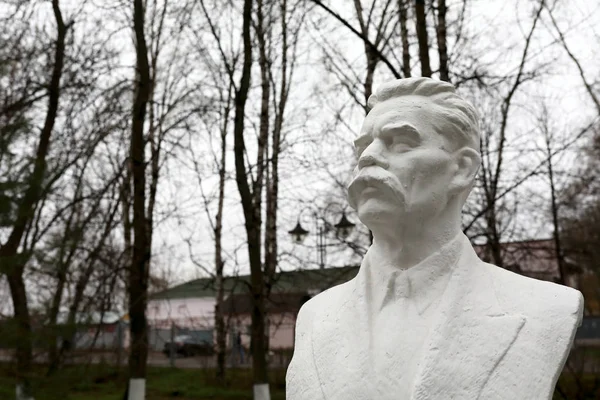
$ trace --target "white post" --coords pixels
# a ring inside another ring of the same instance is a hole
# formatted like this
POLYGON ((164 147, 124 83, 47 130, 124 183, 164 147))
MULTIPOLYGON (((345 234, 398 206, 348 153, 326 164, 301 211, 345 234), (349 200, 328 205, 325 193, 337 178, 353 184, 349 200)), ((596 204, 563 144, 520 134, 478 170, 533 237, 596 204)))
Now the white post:
POLYGON ((270 400, 270 397, 269 384, 267 383, 263 384, 255 384, 253 387, 253 400, 270 400))
POLYGON ((145 400, 145 378, 138 378, 136 379, 130 379, 129 383, 129 387, 128 400, 145 400))
POLYGON ((171 367, 175 367, 175 355, 176 357, 175 350, 175 345, 174 341, 175 335, 175 325, 171 321, 170 336, 169 357, 171 367))
POLYGON ((34 400, 34 398, 29 396, 26 392, 26 391, 22 384, 17 384, 16 387, 16 400, 34 400))

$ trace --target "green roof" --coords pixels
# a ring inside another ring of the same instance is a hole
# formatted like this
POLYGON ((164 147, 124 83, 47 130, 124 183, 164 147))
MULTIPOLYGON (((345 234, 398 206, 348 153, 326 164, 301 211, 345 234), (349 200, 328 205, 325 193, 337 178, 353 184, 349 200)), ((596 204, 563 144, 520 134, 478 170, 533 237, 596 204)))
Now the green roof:
MULTIPOLYGON (((311 269, 291 271, 283 271, 276 274, 271 293, 300 293, 319 292, 348 281, 358 274, 359 266, 348 266, 323 269, 311 269)), ((202 278, 187 282, 149 296, 151 300, 211 297, 216 297, 215 278, 202 278)), ((226 296, 236 293, 247 293, 249 288, 250 275, 224 277, 224 291, 226 296)))

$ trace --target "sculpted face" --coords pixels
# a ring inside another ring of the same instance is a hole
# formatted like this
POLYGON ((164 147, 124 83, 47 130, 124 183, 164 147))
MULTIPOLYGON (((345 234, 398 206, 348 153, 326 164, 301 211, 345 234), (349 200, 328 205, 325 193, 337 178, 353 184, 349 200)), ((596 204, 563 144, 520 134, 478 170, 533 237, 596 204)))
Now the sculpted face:
POLYGON ((355 146, 358 164, 354 172, 354 178, 349 186, 348 195, 349 204, 356 210, 361 221, 371 228, 376 225, 383 224, 396 226, 401 225, 425 223, 445 209, 452 190, 453 179, 460 163, 457 156, 453 151, 455 146, 446 135, 440 134, 434 126, 443 127, 443 115, 439 107, 426 98, 419 96, 403 96, 389 99, 375 105, 365 119, 360 135, 355 141, 355 146))

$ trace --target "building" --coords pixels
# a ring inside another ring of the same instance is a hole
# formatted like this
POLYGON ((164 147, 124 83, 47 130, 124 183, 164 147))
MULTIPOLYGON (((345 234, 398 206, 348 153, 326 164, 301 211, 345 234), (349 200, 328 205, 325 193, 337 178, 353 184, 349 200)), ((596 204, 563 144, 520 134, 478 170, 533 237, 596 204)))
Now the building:
MULTIPOLYGON (((319 292, 352 279, 358 272, 359 266, 279 272, 276 276, 266 305, 269 348, 273 350, 292 349, 294 344, 294 330, 297 314, 302 304, 319 292)), ((214 279, 207 278, 194 280, 151 296, 148 308, 148 321, 154 331, 168 329, 171 324, 191 330, 200 330, 211 333, 214 325, 214 317, 216 290, 214 279)), ((514 272, 537 279, 555 281, 560 276, 552 239, 503 243, 502 248, 504 267, 514 272)), ((250 280, 250 276, 225 277, 225 299, 222 306, 225 314, 228 333, 227 343, 229 347, 239 332, 242 346, 248 350, 250 343, 250 335, 252 302, 248 289, 250 280)), ((580 288, 581 272, 571 266, 565 280, 571 287, 580 288)), ((489 250, 483 245, 476 245, 475 250, 482 260, 491 262, 489 250)))
MULTIPOLYGON (((83 313, 77 314, 75 323, 76 325, 73 340, 73 348, 85 350, 114 350, 123 347, 128 347, 129 343, 129 330, 126 323, 117 312, 108 311, 103 313, 99 312, 83 313)), ((68 316, 68 312, 60 312, 57 317, 57 325, 68 332, 69 328, 67 324, 68 316)))
MULTIPOLYGON (((214 315, 216 304, 216 286, 213 277, 193 280, 150 296, 147 313, 150 330, 150 345, 156 350, 160 350, 170 335, 171 326, 175 326, 178 332, 192 333, 197 331, 208 332, 213 339, 214 315)), ((328 288, 347 281, 356 275, 359 267, 343 267, 324 269, 281 272, 276 275, 266 307, 268 314, 267 324, 271 349, 289 349, 293 347, 295 322, 297 314, 302 304, 316 294, 328 288)), ((224 283, 225 300, 222 305, 228 332, 227 342, 229 347, 239 331, 241 335, 242 346, 249 350, 250 344, 251 310, 252 304, 248 289, 250 280, 250 276, 226 277, 224 283)))
MULTIPOLYGON (((537 279, 555 282, 560 276, 558 262, 556 256, 554 240, 550 239, 544 239, 542 240, 536 240, 520 241, 503 243, 501 246, 502 259, 504 268, 522 275, 537 279)), ((474 247, 477 254, 483 261, 493 263, 493 259, 489 247, 485 245, 476 245, 474 247)), ((567 284, 572 287, 578 287, 578 275, 576 269, 570 268, 566 277, 567 284)))
MULTIPOLYGON (((266 301, 267 323, 269 348, 273 350, 293 349, 295 323, 300 307, 314 295, 333 286, 343 283, 353 278, 358 273, 358 267, 348 267, 281 272, 277 274, 273 283, 271 294, 266 301)), ((243 333, 242 342, 243 347, 249 346, 252 304, 250 295, 246 292, 232 294, 226 297, 223 306, 223 312, 231 319, 233 328, 243 333)))
MULTIPOLYGON (((191 334, 200 340, 209 342, 213 342, 214 313, 216 302, 216 291, 213 279, 197 279, 150 295, 147 308, 147 318, 149 329, 149 348, 156 351, 162 351, 166 342, 170 341, 172 337, 182 334, 191 334)), ((232 282, 228 279, 227 284, 232 282)))
MULTIPOLYGON (((555 249, 555 242, 551 239, 502 243, 501 247, 503 260, 505 268, 522 275, 537 279, 554 282, 558 282, 560 278, 559 267, 555 249)), ((564 267, 565 271, 564 284, 582 291, 585 302, 585 316, 600 316, 600 301, 599 294, 600 283, 594 271, 589 271, 579 267, 568 258, 565 258, 564 267)), ((489 249, 484 245, 474 246, 476 252, 483 261, 493 262, 489 249)), ((585 319, 584 326, 589 322, 585 319)))

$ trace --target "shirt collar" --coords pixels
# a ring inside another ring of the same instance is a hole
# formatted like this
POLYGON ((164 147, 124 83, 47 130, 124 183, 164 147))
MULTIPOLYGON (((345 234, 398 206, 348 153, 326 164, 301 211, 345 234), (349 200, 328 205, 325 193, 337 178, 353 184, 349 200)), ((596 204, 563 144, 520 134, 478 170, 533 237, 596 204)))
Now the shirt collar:
POLYGON ((441 297, 447 285, 454 267, 460 257, 462 247, 461 234, 458 235, 436 252, 418 264, 406 270, 398 269, 392 266, 374 266, 369 263, 369 252, 365 257, 363 264, 366 274, 366 284, 370 286, 369 292, 373 295, 374 304, 381 310, 390 303, 400 298, 406 297, 414 301, 419 314, 423 314, 431 305, 435 301, 441 297))

